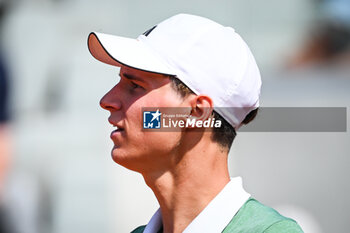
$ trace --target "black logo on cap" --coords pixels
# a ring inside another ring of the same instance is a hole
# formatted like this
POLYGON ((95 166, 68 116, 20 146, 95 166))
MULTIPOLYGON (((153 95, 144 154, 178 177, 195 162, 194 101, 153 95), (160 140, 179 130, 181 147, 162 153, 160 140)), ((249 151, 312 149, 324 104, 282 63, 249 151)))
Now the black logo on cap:
POLYGON ((143 33, 143 35, 147 36, 146 37, 158 26, 156 25, 154 26, 143 33))

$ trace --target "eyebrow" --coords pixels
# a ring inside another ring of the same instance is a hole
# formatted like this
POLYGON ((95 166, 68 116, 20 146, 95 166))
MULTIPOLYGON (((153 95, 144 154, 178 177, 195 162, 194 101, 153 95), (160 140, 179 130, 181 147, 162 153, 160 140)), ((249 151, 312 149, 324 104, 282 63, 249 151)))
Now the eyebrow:
POLYGON ((144 80, 139 77, 135 76, 131 74, 123 73, 124 74, 119 74, 119 77, 121 75, 130 80, 134 80, 139 81, 145 83, 145 80, 144 80))

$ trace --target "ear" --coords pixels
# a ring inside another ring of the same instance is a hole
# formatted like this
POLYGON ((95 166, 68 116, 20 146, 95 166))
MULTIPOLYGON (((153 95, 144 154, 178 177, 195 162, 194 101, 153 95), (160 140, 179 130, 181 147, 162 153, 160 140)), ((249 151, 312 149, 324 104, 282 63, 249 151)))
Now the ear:
POLYGON ((195 98, 191 99, 191 103, 190 101, 191 107, 191 118, 197 120, 195 121, 201 120, 199 121, 204 121, 210 118, 211 115, 213 111, 213 103, 212 99, 208 96, 204 95, 197 95, 199 96, 195 96, 195 98))

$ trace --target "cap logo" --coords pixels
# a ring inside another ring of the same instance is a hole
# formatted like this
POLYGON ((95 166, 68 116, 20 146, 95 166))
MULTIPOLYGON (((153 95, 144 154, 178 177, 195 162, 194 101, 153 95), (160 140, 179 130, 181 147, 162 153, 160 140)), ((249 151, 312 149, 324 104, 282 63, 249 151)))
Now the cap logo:
POLYGON ((147 37, 157 26, 156 24, 155 26, 154 26, 143 33, 143 35, 147 37))

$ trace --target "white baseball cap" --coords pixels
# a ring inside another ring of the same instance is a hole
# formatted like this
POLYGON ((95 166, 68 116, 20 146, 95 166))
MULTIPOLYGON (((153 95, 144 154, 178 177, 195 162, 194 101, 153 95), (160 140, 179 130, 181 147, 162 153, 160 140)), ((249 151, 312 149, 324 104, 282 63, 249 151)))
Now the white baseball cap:
POLYGON ((162 22, 148 30, 136 39, 122 37, 95 32, 91 32, 88 37, 88 47, 91 54, 99 61, 116 66, 124 65, 144 71, 176 76, 196 94, 205 94, 212 98, 214 105, 214 110, 219 114, 236 129, 240 128, 241 123, 249 112, 259 107, 259 100, 261 85, 260 73, 254 58, 248 46, 233 28, 223 26, 207 18, 186 14, 178 14, 162 22))

